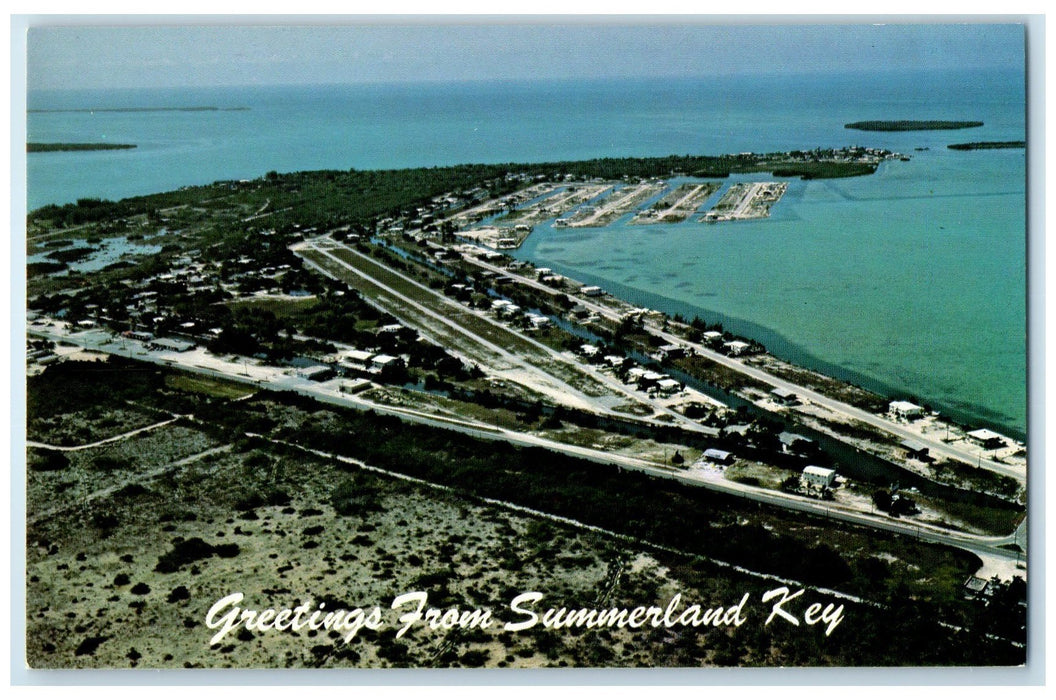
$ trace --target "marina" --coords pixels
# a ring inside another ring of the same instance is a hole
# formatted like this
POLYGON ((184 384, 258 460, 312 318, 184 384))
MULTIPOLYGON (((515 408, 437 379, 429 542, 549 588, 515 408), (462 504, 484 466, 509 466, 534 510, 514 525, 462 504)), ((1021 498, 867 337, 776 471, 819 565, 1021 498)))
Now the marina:
POLYGON ((787 191, 788 182, 752 182, 733 184, 722 197, 713 209, 709 210, 700 220, 710 223, 725 221, 769 218, 772 206, 778 202, 787 191))
POLYGON ((706 182, 702 183, 687 183, 680 185, 666 194, 653 206, 636 214, 630 223, 635 224, 679 223, 689 218, 709 198, 720 188, 721 183, 715 182, 706 182))

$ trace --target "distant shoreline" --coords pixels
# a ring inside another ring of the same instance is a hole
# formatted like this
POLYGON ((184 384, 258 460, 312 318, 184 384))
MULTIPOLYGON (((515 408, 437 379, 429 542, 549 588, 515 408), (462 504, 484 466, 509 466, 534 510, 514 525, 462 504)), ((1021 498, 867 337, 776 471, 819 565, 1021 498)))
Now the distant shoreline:
POLYGON ((97 112, 110 113, 168 112, 239 111, 249 111, 249 107, 230 107, 222 108, 214 106, 189 106, 185 107, 129 107, 95 108, 46 109, 27 109, 27 113, 93 113, 97 112))
POLYGON ((1018 149, 1025 148, 1027 142, 1023 141, 988 141, 984 142, 974 142, 953 144, 949 144, 946 148, 954 150, 981 150, 1004 149, 1018 149))
POLYGON ((915 131, 938 130, 950 130, 981 127, 984 123, 980 121, 904 120, 876 121, 862 121, 845 124, 844 128, 866 131, 915 131))
POLYGON ((31 142, 26 144, 27 153, 40 152, 58 152, 81 151, 114 150, 136 149, 138 145, 132 144, 104 143, 33 143, 31 142))

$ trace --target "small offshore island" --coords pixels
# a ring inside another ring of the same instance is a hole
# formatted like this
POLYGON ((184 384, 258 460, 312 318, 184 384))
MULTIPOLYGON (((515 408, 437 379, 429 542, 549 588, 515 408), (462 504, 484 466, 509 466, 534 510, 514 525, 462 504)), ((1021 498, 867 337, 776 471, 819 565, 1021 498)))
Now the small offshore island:
POLYGON ((866 131, 915 131, 938 130, 952 130, 981 127, 985 123, 978 121, 915 120, 877 120, 873 121, 862 121, 845 124, 845 128, 866 131))
POLYGON ((42 152, 59 152, 82 151, 113 150, 124 150, 137 148, 136 144, 96 143, 36 143, 30 142, 26 144, 27 149, 27 153, 42 152))
POLYGON ((1026 141, 987 141, 985 142, 974 142, 954 144, 949 144, 946 148, 954 150, 983 150, 1006 149, 1023 149, 1026 145, 1026 141))
POLYGON ((57 109, 27 109, 27 113, 108 113, 132 113, 155 112, 188 112, 249 111, 248 107, 241 106, 221 108, 222 107, 208 106, 138 107, 83 108, 57 109))

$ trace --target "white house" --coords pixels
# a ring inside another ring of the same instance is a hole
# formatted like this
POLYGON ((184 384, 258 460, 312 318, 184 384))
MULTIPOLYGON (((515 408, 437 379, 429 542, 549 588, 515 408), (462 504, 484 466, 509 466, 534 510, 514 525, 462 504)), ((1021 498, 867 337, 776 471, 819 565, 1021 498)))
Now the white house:
POLYGON ((998 448, 1007 445, 1008 438, 988 429, 983 428, 976 430, 967 433, 967 436, 975 443, 987 448, 998 448))
POLYGON ((580 347, 580 353, 588 358, 594 358, 600 356, 602 352, 600 348, 591 344, 582 344, 580 347))
POLYGON ((649 371, 642 367, 632 367, 627 373, 627 383, 639 383, 649 371))
POLYGON ((835 482, 836 472, 831 469, 815 466, 807 466, 802 473, 803 480, 810 486, 827 488, 831 488, 835 482))
POLYGON ((907 419, 913 419, 922 417, 924 412, 922 407, 907 401, 892 401, 889 405, 889 413, 895 417, 907 419))
POLYGON ((547 327, 551 325, 550 319, 543 315, 533 313, 528 315, 528 320, 534 329, 539 329, 547 327))
POLYGON ((367 369, 374 354, 368 351, 356 350, 350 350, 341 354, 339 362, 342 366, 355 370, 360 370, 362 371, 367 369))
POLYGON ((658 392, 664 395, 670 395, 680 391, 682 387, 681 383, 674 379, 670 378, 665 378, 657 381, 657 388, 658 392))
POLYGON ((744 354, 749 349, 750 344, 742 341, 738 341, 729 341, 723 345, 731 356, 738 356, 744 354))
POLYGON ((370 372, 379 373, 389 367, 395 367, 400 366, 404 363, 401 358, 383 354, 379 354, 371 360, 370 372))

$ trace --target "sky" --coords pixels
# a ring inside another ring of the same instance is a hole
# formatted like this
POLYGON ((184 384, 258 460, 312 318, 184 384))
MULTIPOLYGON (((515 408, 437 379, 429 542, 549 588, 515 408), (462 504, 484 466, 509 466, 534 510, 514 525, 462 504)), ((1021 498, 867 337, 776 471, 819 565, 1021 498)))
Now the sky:
MULTIPOLYGON (((27 85, 30 89, 113 88, 512 79, 525 80, 545 78, 699 76, 753 72, 803 72, 886 68, 1023 67, 1024 35, 1021 25, 942 24, 829 25, 747 25, 728 19, 700 17, 666 18, 418 18, 374 20, 360 18, 344 25, 313 18, 314 25, 252 26, 248 22, 268 22, 267 18, 228 18, 226 25, 68 26, 72 20, 42 17, 30 22, 27 38, 27 85)), ((86 21, 115 23, 113 17, 86 21)))

